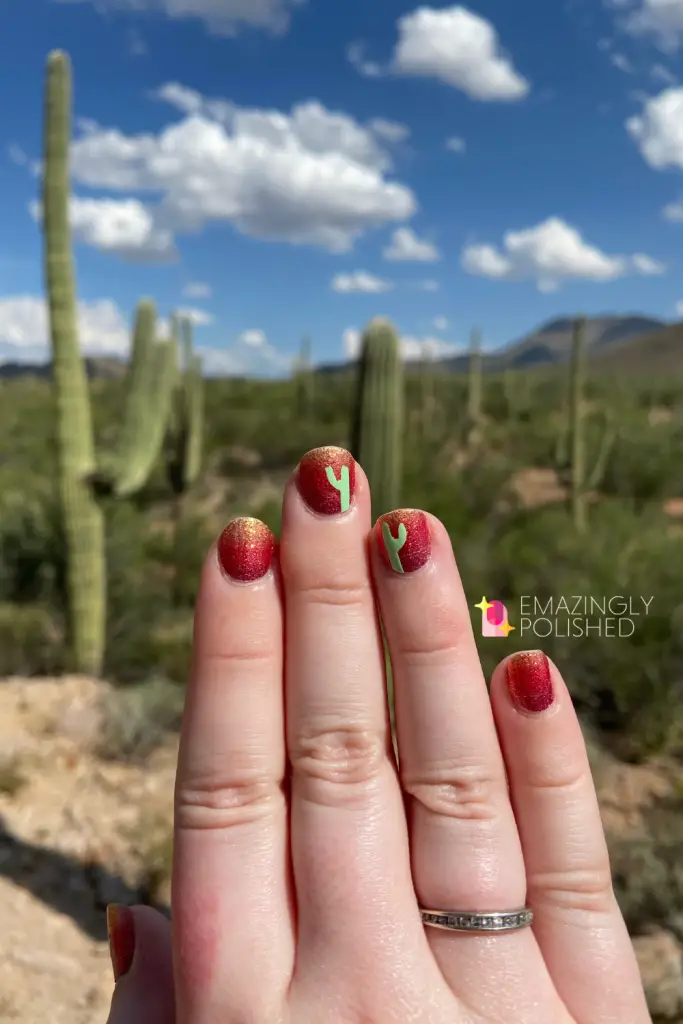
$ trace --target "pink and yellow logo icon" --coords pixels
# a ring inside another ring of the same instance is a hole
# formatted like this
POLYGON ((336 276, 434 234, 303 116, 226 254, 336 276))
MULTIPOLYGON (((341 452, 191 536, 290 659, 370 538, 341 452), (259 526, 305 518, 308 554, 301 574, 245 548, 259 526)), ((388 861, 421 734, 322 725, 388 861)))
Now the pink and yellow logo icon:
POLYGON ((509 633, 516 628, 508 622, 508 614, 506 606, 501 602, 497 600, 491 602, 487 601, 486 597, 483 597, 481 602, 474 606, 482 611, 482 636, 487 637, 508 637, 509 633))

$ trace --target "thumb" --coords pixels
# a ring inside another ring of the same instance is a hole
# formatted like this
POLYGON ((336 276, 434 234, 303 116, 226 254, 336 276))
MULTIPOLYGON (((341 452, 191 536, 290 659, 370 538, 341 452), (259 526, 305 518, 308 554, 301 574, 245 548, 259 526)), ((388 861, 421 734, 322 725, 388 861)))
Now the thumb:
POLYGON ((110 1013, 107 1024, 175 1024, 175 1007, 170 923, 161 913, 147 906, 125 907, 111 904, 107 909, 107 920, 110 942, 110 949, 116 982, 110 1013))

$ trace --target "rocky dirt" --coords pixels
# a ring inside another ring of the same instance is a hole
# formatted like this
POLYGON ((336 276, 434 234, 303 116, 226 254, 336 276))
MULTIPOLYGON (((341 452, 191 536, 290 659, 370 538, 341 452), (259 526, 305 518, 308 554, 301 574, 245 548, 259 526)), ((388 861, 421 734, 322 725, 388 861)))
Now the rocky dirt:
MULTIPOLYGON (((170 740, 141 766, 105 761, 96 754, 102 723, 100 705, 108 690, 107 684, 76 676, 55 680, 0 680, 0 1021, 25 1024, 105 1024, 113 984, 106 942, 105 909, 107 902, 151 901, 167 911, 169 900, 167 863, 177 742, 170 740)), ((642 766, 624 766, 594 749, 592 756, 606 828, 625 835, 638 829, 648 803, 680 784, 680 769, 664 762, 642 766)), ((656 929, 634 941, 652 1005, 662 1020, 683 1023, 683 958, 680 946, 671 933, 656 929)))

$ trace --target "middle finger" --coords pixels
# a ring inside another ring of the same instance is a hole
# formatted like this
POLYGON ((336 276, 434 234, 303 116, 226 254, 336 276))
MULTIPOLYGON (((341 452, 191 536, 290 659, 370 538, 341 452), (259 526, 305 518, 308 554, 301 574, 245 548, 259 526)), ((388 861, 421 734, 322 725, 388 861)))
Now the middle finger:
POLYGON ((361 1001, 382 987, 378 978, 382 961, 394 972, 397 956, 406 957, 405 930, 411 931, 413 948, 424 951, 424 939, 416 925, 403 802, 393 760, 384 679, 384 657, 367 558, 367 538, 370 522, 370 495, 366 477, 347 451, 323 447, 306 455, 285 494, 281 546, 286 612, 286 701, 287 737, 291 770, 291 850, 298 905, 298 962, 305 965, 305 984, 315 985, 335 974, 346 987, 353 975, 353 996, 361 1001), (371 946, 396 952, 369 965, 371 946))

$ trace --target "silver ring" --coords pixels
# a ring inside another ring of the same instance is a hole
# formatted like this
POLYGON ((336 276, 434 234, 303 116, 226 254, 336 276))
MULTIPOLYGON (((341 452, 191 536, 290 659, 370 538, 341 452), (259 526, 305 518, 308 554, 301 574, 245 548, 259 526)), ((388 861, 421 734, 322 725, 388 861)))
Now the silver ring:
POLYGON ((520 908, 512 911, 477 913, 437 910, 420 908, 423 924, 436 928, 445 930, 480 933, 496 933, 516 930, 530 926, 533 920, 533 912, 528 908, 520 908))

